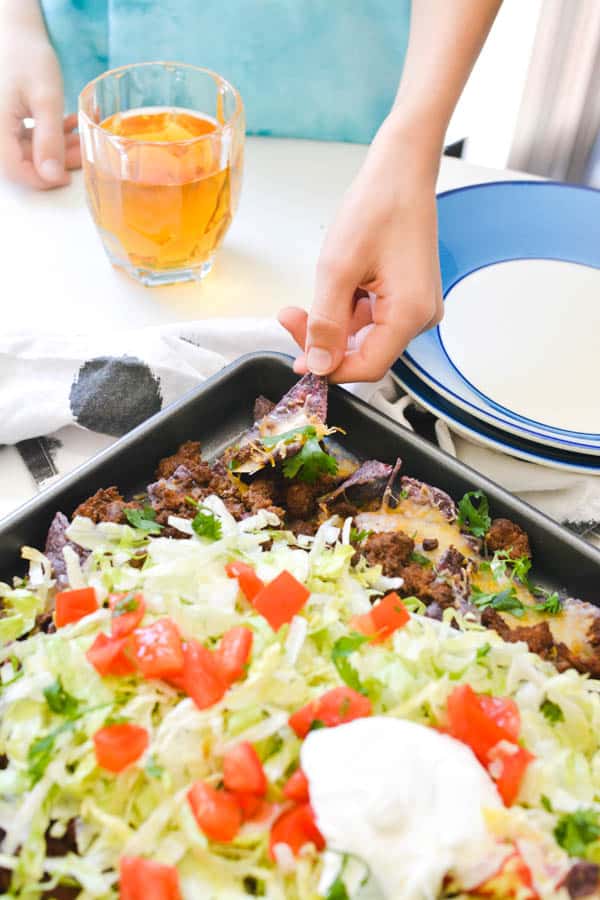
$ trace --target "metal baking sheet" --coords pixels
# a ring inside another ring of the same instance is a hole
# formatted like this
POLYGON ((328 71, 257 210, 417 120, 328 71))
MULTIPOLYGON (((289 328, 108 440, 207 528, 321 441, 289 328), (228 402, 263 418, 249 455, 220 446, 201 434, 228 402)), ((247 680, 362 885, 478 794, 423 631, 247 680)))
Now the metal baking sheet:
MULTIPOLYGON (((252 423, 253 402, 260 393, 276 401, 297 380, 288 357, 275 353, 259 352, 242 357, 172 405, 150 419, 50 487, 0 522, 0 580, 7 581, 23 571, 19 548, 24 544, 42 548, 51 519, 59 509, 69 516, 78 504, 100 488, 115 485, 128 497, 151 483, 158 460, 174 452, 185 440, 200 440, 205 459, 216 455, 252 423)), ((529 533, 533 550, 535 579, 547 587, 562 590, 600 605, 600 552, 552 520, 339 387, 330 388, 328 423, 345 429, 344 445, 359 457, 394 462, 398 455, 403 459, 403 472, 442 488, 458 500, 466 491, 480 488, 488 495, 492 516, 512 518, 529 533)))

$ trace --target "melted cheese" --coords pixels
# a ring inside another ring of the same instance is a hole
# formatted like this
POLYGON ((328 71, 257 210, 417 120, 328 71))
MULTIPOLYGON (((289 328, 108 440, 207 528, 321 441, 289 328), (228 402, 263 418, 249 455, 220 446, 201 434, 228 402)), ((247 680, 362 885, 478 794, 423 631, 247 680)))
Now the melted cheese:
POLYGON ((438 548, 426 554, 434 563, 438 561, 446 550, 453 546, 468 558, 478 558, 467 538, 460 531, 460 527, 457 522, 450 523, 439 509, 429 505, 419 504, 409 499, 404 499, 395 510, 381 509, 375 512, 363 512, 356 516, 357 527, 377 532, 403 531, 414 539, 416 544, 420 544, 425 538, 435 538, 438 542, 438 548))

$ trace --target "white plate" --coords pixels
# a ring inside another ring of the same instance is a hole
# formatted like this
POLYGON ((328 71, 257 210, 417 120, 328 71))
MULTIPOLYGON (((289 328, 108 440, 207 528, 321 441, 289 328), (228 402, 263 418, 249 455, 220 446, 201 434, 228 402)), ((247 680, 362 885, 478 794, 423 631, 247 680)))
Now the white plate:
POLYGON ((441 270, 447 317, 440 327, 420 335, 409 346, 401 361, 434 391, 471 416, 523 440, 579 454, 600 455, 600 404, 593 401, 600 368, 595 344, 600 345, 600 191, 548 182, 497 182, 450 191, 438 197, 441 270))
POLYGON ((417 377, 407 366, 399 360, 393 371, 394 376, 402 388, 422 406, 438 418, 442 419, 448 423, 452 430, 472 441, 503 453, 526 461, 577 474, 600 475, 600 457, 560 450, 515 437, 491 426, 471 416, 449 402, 417 377))

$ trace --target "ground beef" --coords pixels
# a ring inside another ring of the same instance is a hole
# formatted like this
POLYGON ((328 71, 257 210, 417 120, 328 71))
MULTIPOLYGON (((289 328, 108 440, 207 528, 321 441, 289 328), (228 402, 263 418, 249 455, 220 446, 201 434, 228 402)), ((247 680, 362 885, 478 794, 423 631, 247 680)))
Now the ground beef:
POLYGON ((429 589, 435 578, 434 573, 432 569, 413 562, 408 564, 401 570, 400 575, 404 579, 404 583, 400 590, 403 596, 416 596, 428 602, 430 598, 429 589))
POLYGON ((282 520, 285 515, 285 511, 281 506, 277 505, 278 493, 277 485, 271 480, 265 477, 255 479, 251 482, 243 499, 246 507, 251 514, 255 513, 260 510, 264 509, 274 513, 282 520))
POLYGON ((166 526, 161 533, 164 536, 183 538, 184 534, 168 526, 169 516, 179 516, 185 518, 194 518, 196 508, 186 498, 190 498, 200 503, 210 495, 215 494, 222 500, 229 511, 238 521, 248 515, 248 507, 243 501, 237 486, 224 466, 219 463, 205 469, 206 464, 202 463, 202 484, 198 483, 186 465, 180 464, 168 478, 162 478, 148 487, 149 498, 156 515, 156 521, 161 525, 166 526))
POLYGON ((523 626, 511 628, 497 611, 489 607, 483 610, 481 620, 483 625, 494 630, 507 642, 515 642, 522 641, 526 643, 531 651, 546 659, 551 658, 554 652, 555 644, 549 625, 545 621, 533 626, 523 626))
POLYGON ((359 508, 352 503, 340 497, 327 507, 328 513, 331 515, 337 515, 344 519, 349 517, 354 518, 359 512, 359 508))
POLYGON ((587 631, 587 639, 590 645, 595 648, 600 647, 600 615, 595 615, 593 620, 587 631))
POLYGON ((184 466, 198 484, 207 484, 212 476, 209 464, 201 460, 201 446, 199 442, 193 441, 187 441, 172 455, 161 460, 158 465, 156 472, 156 479, 170 478, 180 466, 184 466))
POLYGON ((45 891, 41 896, 45 900, 77 900, 81 893, 81 888, 79 887, 64 885, 58 885, 49 891, 45 891))
POLYGON ((56 633, 56 628, 52 611, 48 611, 40 614, 36 617, 35 628, 38 632, 42 632, 48 634, 56 633))
POLYGON ((510 556, 515 559, 522 557, 531 557, 531 552, 528 535, 519 525, 507 519, 494 519, 485 539, 488 550, 494 552, 497 550, 503 550, 510 551, 510 556))
POLYGON ((295 519, 290 521, 286 524, 286 528, 291 531, 296 535, 303 535, 314 536, 318 530, 318 526, 316 522, 308 520, 295 519))
POLYGON ((115 486, 105 489, 101 489, 77 507, 72 517, 81 516, 91 519, 94 523, 103 522, 109 522, 122 523, 126 522, 124 510, 128 508, 141 508, 141 504, 136 502, 126 502, 115 486))
POLYGON ((572 866, 564 882, 564 884, 572 900, 587 897, 595 893, 600 885, 600 867, 596 864, 584 861, 579 861, 572 866))
POLYGON ((256 399, 254 403, 253 413, 255 422, 259 422, 263 418, 269 414, 275 407, 274 403, 263 395, 259 395, 256 399))
POLYGON ((456 605, 456 597, 452 585, 448 583, 442 578, 436 578, 429 587, 426 593, 426 599, 430 599, 444 609, 448 607, 456 605))
POLYGON ((463 554, 451 545, 442 555, 437 567, 438 571, 446 571, 452 574, 460 574, 466 565, 467 561, 463 554))
POLYGON ((77 849, 75 819, 71 819, 68 823, 64 835, 59 838, 50 836, 50 825, 45 834, 47 856, 52 857, 58 857, 63 856, 70 852, 77 853, 77 849))
POLYGON ((438 548, 439 542, 437 538, 425 538, 422 542, 422 547, 423 551, 427 552, 432 551, 438 548))
POLYGON ((314 486, 301 482, 288 485, 285 496, 285 506, 291 518, 308 519, 315 513, 316 509, 315 499, 316 495, 314 486))
POLYGON ((187 441, 171 456, 165 456, 159 463, 156 469, 156 478, 158 481, 162 478, 170 478, 180 466, 184 466, 194 477, 195 481, 202 483, 204 478, 210 478, 210 467, 208 463, 202 462, 202 458, 199 441, 187 441))
POLYGON ((362 555, 366 558, 370 565, 381 565, 383 574, 388 577, 398 577, 402 575, 402 569, 409 561, 414 548, 414 540, 402 531, 382 532, 371 534, 362 546, 362 555))

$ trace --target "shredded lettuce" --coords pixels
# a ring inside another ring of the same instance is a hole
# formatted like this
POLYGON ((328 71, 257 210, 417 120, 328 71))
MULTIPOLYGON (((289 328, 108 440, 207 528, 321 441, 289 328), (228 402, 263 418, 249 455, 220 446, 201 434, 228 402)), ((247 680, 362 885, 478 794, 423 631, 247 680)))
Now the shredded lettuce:
MULTIPOLYGON (((136 677, 101 678, 85 657, 97 634, 109 631, 110 612, 105 608, 53 634, 40 633, 15 641, 30 631, 53 590, 47 559, 30 550, 31 573, 26 585, 0 587, 5 612, 0 621, 0 751, 9 762, 0 773, 0 828, 6 832, 0 864, 14 872, 8 898, 35 898, 42 889, 61 883, 80 884, 82 900, 116 900, 118 860, 123 853, 146 854, 178 868, 184 898, 243 898, 253 891, 272 900, 313 900, 344 889, 350 898, 370 896, 363 866, 346 861, 335 868, 329 856, 307 848, 299 858, 274 865, 268 854, 268 826, 245 825, 231 845, 210 843, 198 829, 184 796, 195 779, 221 780, 224 750, 242 740, 252 741, 264 763, 277 813, 283 799, 281 788, 299 761, 300 742, 288 724, 290 714, 328 689, 347 683, 369 696, 375 712, 436 726, 444 725, 447 698, 457 683, 468 682, 479 692, 515 698, 521 712, 523 742, 534 755, 515 808, 506 812, 512 828, 533 829, 564 857, 553 836, 561 818, 582 809, 600 809, 600 685, 572 670, 560 674, 521 644, 511 644, 451 610, 441 623, 424 617, 415 601, 409 623, 385 643, 375 644, 356 635, 349 620, 367 611, 379 593, 400 586, 398 579, 383 579, 380 567, 352 563, 355 552, 347 523, 331 519, 300 546, 288 532, 277 532, 278 518, 264 511, 238 524, 217 497, 203 503, 220 526, 207 534, 188 526, 189 520, 172 519, 169 524, 189 533, 187 541, 149 535, 131 525, 95 524, 79 516, 68 529, 69 539, 90 552, 84 562, 69 557, 70 573, 83 584, 95 587, 101 604, 112 591, 140 591, 146 600, 146 625, 159 616, 171 615, 185 635, 214 646, 226 630, 241 623, 253 630, 253 650, 245 679, 236 682, 216 705, 202 711, 168 684, 136 677), (232 559, 250 563, 265 582, 287 569, 310 588, 310 599, 292 621, 275 633, 249 603, 224 568, 232 559), (115 717, 147 728, 151 744, 141 760, 116 776, 96 766, 93 733, 115 717), (58 835, 75 818, 79 854, 46 859, 44 835, 49 827, 58 835), (561 716, 544 714, 544 703, 560 708, 561 716)), ((600 843, 586 843, 587 858, 600 858, 600 843)), ((509 825, 499 819, 494 826, 500 831, 509 825)))

